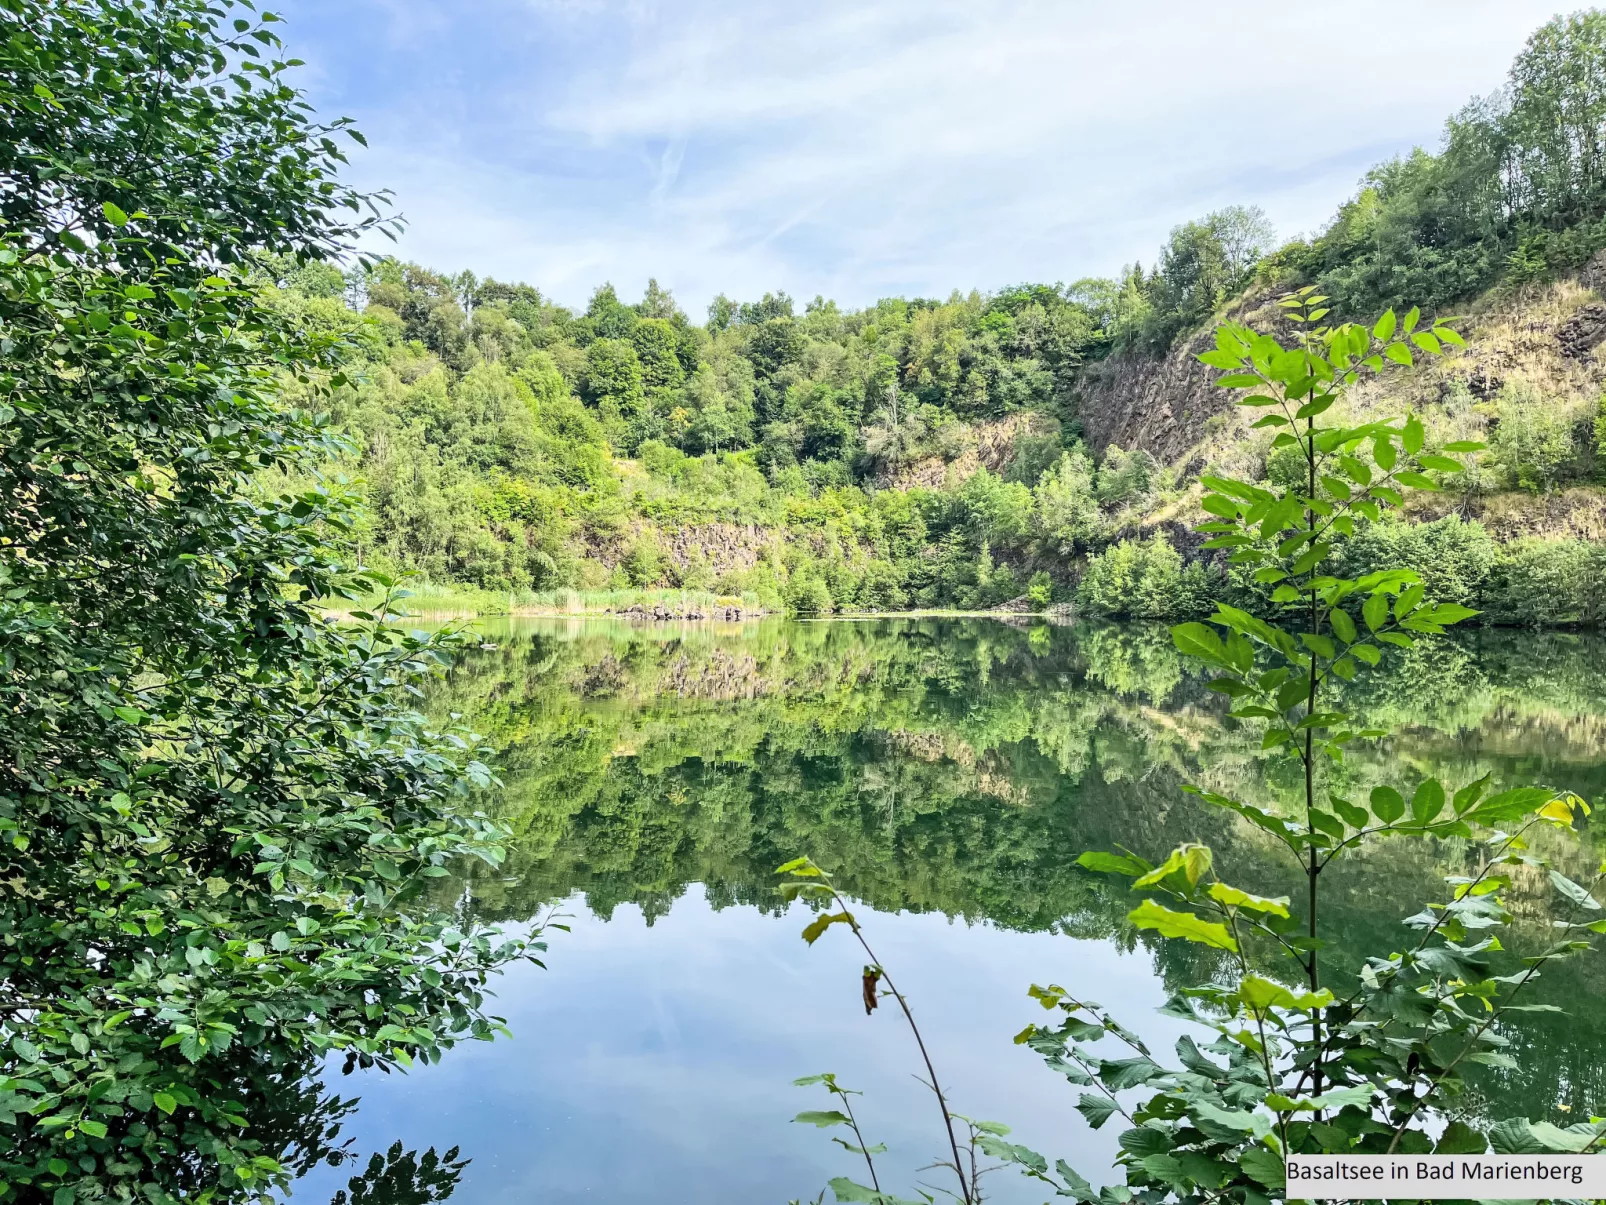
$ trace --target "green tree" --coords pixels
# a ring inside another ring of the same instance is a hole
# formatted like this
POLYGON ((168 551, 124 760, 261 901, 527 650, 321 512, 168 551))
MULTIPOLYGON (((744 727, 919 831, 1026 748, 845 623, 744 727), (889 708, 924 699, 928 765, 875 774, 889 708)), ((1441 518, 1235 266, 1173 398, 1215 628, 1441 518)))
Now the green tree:
POLYGON ((1514 178, 1519 190, 1511 198, 1513 208, 1532 210, 1560 226, 1598 215, 1606 184, 1606 40, 1606 13, 1595 10, 1556 17, 1534 33, 1510 70, 1511 102, 1504 124, 1514 178))
POLYGON ((677 354, 677 337, 671 324, 662 317, 648 317, 637 323, 630 333, 630 344, 634 348, 641 367, 642 384, 648 396, 657 399, 665 399, 682 384, 685 374, 677 354))
POLYGON ((528 947, 453 922, 421 898, 421 887, 464 855, 498 860, 500 829, 474 812, 469 796, 490 779, 471 740, 434 730, 401 695, 442 667, 455 638, 403 636, 380 613, 337 625, 319 612, 345 579, 324 534, 352 527, 354 498, 318 473, 341 443, 283 395, 315 398, 341 383, 342 335, 288 323, 245 264, 257 251, 313 262, 350 247, 369 200, 337 183, 341 123, 317 124, 291 85, 272 24, 232 5, 175 0, 160 6, 18 0, 0 9, 0 103, 9 131, 0 148, 0 447, 0 487, 15 502, 0 519, 0 649, 10 670, 1 686, 0 871, 10 885, 0 904, 0 1201, 233 1201, 284 1188, 302 1157, 322 1158, 336 1108, 300 1086, 331 1050, 367 1067, 433 1060, 457 1041, 496 1032, 483 995, 488 976, 528 947), (315 485, 267 497, 252 482, 263 470, 315 485))
POLYGON ((1090 458, 1079 448, 1063 454, 1056 466, 1045 473, 1034 490, 1036 528, 1043 540, 1061 552, 1084 549, 1100 534, 1102 521, 1094 486, 1094 470, 1090 458))
POLYGON ((633 345, 622 339, 598 338, 587 349, 584 387, 587 401, 597 409, 609 438, 621 451, 632 452, 642 439, 649 437, 641 421, 649 416, 641 364, 633 345))

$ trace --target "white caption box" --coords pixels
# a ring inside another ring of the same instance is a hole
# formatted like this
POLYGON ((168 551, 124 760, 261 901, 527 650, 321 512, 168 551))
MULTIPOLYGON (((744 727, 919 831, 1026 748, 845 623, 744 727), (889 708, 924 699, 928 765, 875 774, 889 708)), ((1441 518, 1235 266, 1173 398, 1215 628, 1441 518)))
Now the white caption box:
POLYGON ((1606 1154, 1446 1155, 1290 1155, 1285 1162, 1288 1200, 1370 1199, 1541 1199, 1606 1198, 1606 1154))

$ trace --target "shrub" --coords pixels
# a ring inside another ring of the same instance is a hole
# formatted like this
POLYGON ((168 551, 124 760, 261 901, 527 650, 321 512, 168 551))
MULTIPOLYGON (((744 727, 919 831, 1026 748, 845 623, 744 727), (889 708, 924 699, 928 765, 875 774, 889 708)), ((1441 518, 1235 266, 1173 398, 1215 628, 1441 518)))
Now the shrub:
POLYGON ((1576 430, 1579 425, 1570 408, 1558 399, 1544 397, 1529 386, 1513 383, 1501 391, 1499 407, 1499 420, 1489 441, 1493 458, 1510 486, 1534 492, 1546 491, 1576 472, 1576 462, 1581 450, 1576 430))
POLYGON ((1206 608, 1217 576, 1199 562, 1185 567, 1181 557, 1163 533, 1156 533, 1146 540, 1123 540, 1091 559, 1077 589, 1077 603, 1091 613, 1117 617, 1148 618, 1181 618, 1197 614, 1206 608))
POLYGON ((1097 477, 1096 493, 1100 502, 1107 506, 1117 506, 1140 499, 1149 493, 1159 469, 1152 455, 1141 449, 1128 452, 1112 444, 1107 450, 1097 477))
POLYGON ((1481 524, 1452 515, 1427 523, 1416 524, 1393 518, 1365 527, 1343 546, 1341 562, 1345 572, 1358 576, 1391 567, 1407 568, 1420 575, 1430 595, 1439 601, 1476 606, 1503 551, 1481 524))
POLYGON ((785 606, 791 612, 807 615, 825 614, 833 611, 833 601, 829 588, 821 577, 805 571, 792 577, 788 582, 785 594, 785 606))
POLYGON ((1486 619, 1492 623, 1534 627, 1569 625, 1598 625, 1606 615, 1606 601, 1601 598, 1602 583, 1606 581, 1606 548, 1578 540, 1527 539, 1509 544, 1492 570, 1482 601, 1486 619))
POLYGON ((1068 552, 1079 546, 1085 547, 1096 538, 1102 526, 1099 504, 1094 490, 1093 465, 1087 454, 1079 447, 1063 454, 1056 465, 1042 476, 1033 492, 1035 508, 1035 528, 1040 539, 1059 551, 1068 552))

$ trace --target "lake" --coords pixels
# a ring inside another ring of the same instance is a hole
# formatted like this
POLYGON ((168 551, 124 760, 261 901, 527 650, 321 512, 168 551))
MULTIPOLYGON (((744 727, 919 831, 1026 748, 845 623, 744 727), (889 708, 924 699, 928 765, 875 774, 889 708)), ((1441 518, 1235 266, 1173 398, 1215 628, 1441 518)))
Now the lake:
MULTIPOLYGON (((1271 895, 1301 883, 1256 831, 1180 790, 1188 782, 1255 799, 1293 796, 1290 768, 1264 756, 1159 628, 949 619, 644 625, 604 618, 482 621, 485 642, 428 701, 438 714, 458 713, 494 747, 504 784, 487 803, 517 834, 506 866, 469 868, 442 891, 465 914, 519 928, 557 917, 545 969, 523 965, 493 986, 513 1037, 460 1046, 441 1064, 396 1076, 328 1070, 326 1089, 361 1101, 343 1126, 356 1162, 318 1169, 298 1185, 296 1201, 326 1202, 378 1150, 459 1152, 454 1204, 812 1201, 833 1175, 863 1176, 863 1165, 795 1113, 832 1107, 821 1088, 794 1088, 793 1078, 828 1070, 866 1094, 855 1102, 870 1140, 887 1143, 882 1184, 907 1196, 940 1149, 940 1114, 915 1075, 919 1056, 894 1007, 866 1016, 860 994, 864 955, 840 926, 809 947, 799 935, 811 913, 780 901, 774 868, 803 853, 831 869, 853 899, 875 951, 912 1003, 955 1111, 1013 1125, 1015 1138, 1108 1184, 1117 1126, 1093 1132, 1074 1108, 1078 1092, 1011 1037, 1043 1012, 1025 993, 1032 983, 1058 982, 1109 1007, 1152 1045, 1168 1051, 1184 1024, 1156 1012, 1172 987, 1211 968, 1210 951, 1125 928, 1131 897, 1118 885, 1073 866, 1080 851, 1126 847, 1156 860, 1184 840, 1210 843, 1226 879, 1271 895)), ((1594 801, 1606 794, 1606 641, 1557 634, 1491 633, 1429 643, 1349 687, 1348 704, 1397 734, 1334 767, 1331 786, 1352 797, 1431 772, 1456 785, 1490 771, 1498 782, 1563 785, 1594 801)), ((1486 1069, 1469 1110, 1566 1122, 1606 1111, 1606 972, 1599 960, 1561 964, 1536 997, 1583 1006, 1573 1016, 1535 1015, 1513 1038, 1517 1070, 1486 1069)), ((1465 843, 1394 841, 1339 869, 1328 921, 1349 948, 1384 954, 1401 943, 1400 919, 1446 891, 1440 877, 1466 867, 1465 843)), ((1547 836, 1561 865, 1601 860, 1588 834, 1547 836)), ((1007 1170, 988 1183, 997 1201, 1042 1201, 1046 1193, 1007 1170)), ((381 1188, 365 1200, 439 1200, 381 1188)))

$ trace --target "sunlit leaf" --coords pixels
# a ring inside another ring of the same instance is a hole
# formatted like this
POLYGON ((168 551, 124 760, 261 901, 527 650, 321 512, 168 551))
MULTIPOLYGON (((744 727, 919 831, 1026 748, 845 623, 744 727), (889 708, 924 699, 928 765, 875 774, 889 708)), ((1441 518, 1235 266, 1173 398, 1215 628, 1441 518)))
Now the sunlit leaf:
POLYGON ((1128 916, 1128 921, 1138 928, 1152 930, 1166 937, 1174 937, 1229 951, 1235 951, 1238 945, 1223 925, 1205 920, 1191 913, 1176 912, 1166 908, 1149 899, 1145 899, 1128 916))

